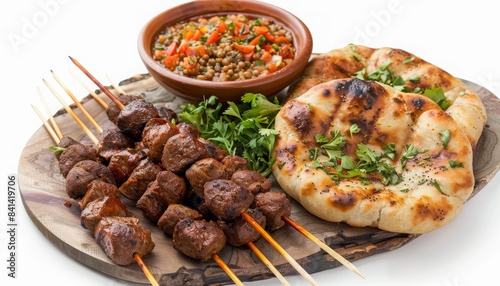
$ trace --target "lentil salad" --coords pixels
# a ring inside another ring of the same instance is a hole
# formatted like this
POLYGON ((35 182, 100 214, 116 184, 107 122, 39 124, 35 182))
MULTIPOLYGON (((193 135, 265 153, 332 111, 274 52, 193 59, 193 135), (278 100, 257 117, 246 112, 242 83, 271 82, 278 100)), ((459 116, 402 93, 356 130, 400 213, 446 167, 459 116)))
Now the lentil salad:
POLYGON ((202 17, 191 20, 181 21, 160 31, 153 45, 153 57, 161 65, 177 74, 202 80, 217 81, 234 81, 254 78, 274 72, 289 64, 294 58, 295 50, 292 33, 280 24, 271 19, 263 17, 253 17, 241 14, 230 14, 222 16, 202 17))

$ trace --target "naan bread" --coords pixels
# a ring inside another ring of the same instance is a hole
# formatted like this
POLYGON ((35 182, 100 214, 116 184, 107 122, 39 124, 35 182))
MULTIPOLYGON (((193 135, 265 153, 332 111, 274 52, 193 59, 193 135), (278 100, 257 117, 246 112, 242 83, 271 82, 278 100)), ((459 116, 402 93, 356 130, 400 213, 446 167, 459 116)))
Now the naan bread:
POLYGON ((300 96, 287 101, 276 117, 275 129, 279 131, 274 150, 276 161, 273 167, 273 174, 284 191, 300 203, 305 209, 322 219, 333 222, 342 222, 359 227, 376 227, 388 231, 408 233, 425 233, 441 227, 454 220, 473 190, 474 180, 472 165, 472 148, 466 135, 454 119, 431 100, 423 95, 400 92, 389 86, 375 82, 356 79, 338 79, 316 85, 300 96), (335 171, 331 168, 318 168, 318 163, 329 160, 325 155, 319 155, 316 160, 311 159, 312 150, 321 146, 315 141, 318 133, 330 139, 334 131, 340 132, 348 140, 341 150, 354 161, 359 161, 355 151, 361 142, 376 154, 381 154, 385 145, 394 144, 396 157, 392 160, 387 158, 382 160, 394 168, 402 181, 396 184, 385 184, 379 173, 371 173, 349 178, 336 179, 324 170, 335 171), (420 152, 402 164, 402 155, 407 146, 412 146, 420 152), (441 134, 449 132, 449 142, 445 145, 441 134), (360 131, 352 134, 351 128, 355 123, 360 131))
POLYGON ((395 76, 401 76, 405 81, 404 85, 413 91, 417 88, 423 89, 438 87, 442 88, 446 97, 451 101, 451 105, 445 111, 454 118, 466 134, 473 148, 476 146, 487 119, 485 108, 481 100, 474 92, 467 88, 463 82, 437 66, 433 65, 410 53, 400 49, 395 49, 386 47, 377 49, 358 45, 349 45, 343 48, 333 50, 327 53, 316 56, 309 63, 300 79, 289 89, 289 98, 296 98, 317 84, 334 79, 350 78, 363 69, 369 74, 377 70, 389 60, 391 61, 388 69, 395 76), (409 80, 418 77, 418 81, 409 80))

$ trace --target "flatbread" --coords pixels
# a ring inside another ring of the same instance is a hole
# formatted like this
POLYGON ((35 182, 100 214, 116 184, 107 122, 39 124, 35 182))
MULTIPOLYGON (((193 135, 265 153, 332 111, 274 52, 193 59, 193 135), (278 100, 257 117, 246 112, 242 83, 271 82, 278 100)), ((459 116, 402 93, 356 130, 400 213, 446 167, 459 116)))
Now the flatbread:
POLYGON ((314 86, 300 96, 287 101, 276 117, 275 129, 279 132, 273 152, 277 162, 273 165, 273 174, 284 191, 296 200, 307 210, 322 219, 333 222, 342 222, 359 227, 376 227, 389 231, 407 233, 424 233, 440 228, 455 219, 473 190, 474 178, 472 167, 472 147, 466 135, 454 119, 429 98, 419 94, 400 92, 387 85, 353 78, 332 80, 314 86), (355 163, 361 161, 355 151, 362 144, 379 156, 384 153, 384 147, 392 145, 396 154, 394 159, 384 158, 379 161, 393 167, 400 179, 399 183, 388 184, 378 172, 366 173, 350 178, 340 178, 333 173, 340 168, 324 167, 329 158, 321 153, 315 158, 312 154, 321 149, 321 143, 317 142, 318 133, 330 140, 336 131, 346 139, 341 152, 348 156, 355 163), (404 151, 411 147, 419 152, 412 157, 403 156, 404 151), (443 138, 443 134, 449 134, 449 141, 443 138), (357 132, 352 132, 353 125, 358 127, 357 132))
POLYGON ((466 134, 473 148, 476 146, 487 119, 485 108, 480 98, 459 79, 440 68, 404 50, 386 47, 376 49, 364 46, 351 44, 345 47, 333 50, 327 53, 316 56, 309 63, 301 77, 290 87, 288 99, 298 97, 315 85, 334 79, 354 77, 356 73, 364 69, 367 75, 375 71, 389 61, 391 62, 387 69, 395 76, 401 76, 404 81, 404 85, 412 92, 417 88, 424 90, 428 88, 442 87, 445 97, 452 103, 445 111, 453 117, 466 134), (418 77, 418 81, 412 80, 418 77))

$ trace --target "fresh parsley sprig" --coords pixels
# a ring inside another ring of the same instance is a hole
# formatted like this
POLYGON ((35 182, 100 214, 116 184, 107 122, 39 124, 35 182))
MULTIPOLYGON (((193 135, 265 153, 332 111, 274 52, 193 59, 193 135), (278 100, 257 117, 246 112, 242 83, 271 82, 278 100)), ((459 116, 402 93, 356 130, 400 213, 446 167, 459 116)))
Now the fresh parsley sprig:
MULTIPOLYGON (((377 174, 381 177, 381 182, 386 185, 395 185, 401 182, 402 178, 388 161, 392 161, 397 157, 395 144, 391 143, 383 147, 381 153, 377 154, 366 145, 362 143, 358 143, 356 149, 355 158, 351 158, 344 153, 344 147, 347 142, 347 137, 343 135, 338 130, 330 132, 330 138, 318 133, 315 137, 318 147, 309 150, 311 159, 314 163, 309 167, 322 170, 330 176, 334 181, 338 182, 342 179, 358 177, 361 182, 367 179, 364 177, 368 174, 377 174), (322 153, 329 159, 320 161, 318 156, 322 153)), ((424 153, 428 150, 417 150, 413 144, 407 144, 401 155, 400 161, 403 167, 406 165, 407 160, 414 158, 418 154, 424 153)), ((352 126, 349 131, 352 131, 352 126)))
POLYGON ((200 132, 200 136, 216 144, 230 154, 242 156, 247 159, 250 169, 257 171, 267 177, 271 174, 271 168, 275 161, 272 155, 276 136, 278 132, 274 128, 275 117, 281 107, 277 98, 272 101, 268 100, 264 95, 255 93, 247 93, 241 97, 241 103, 228 102, 227 108, 223 110, 223 105, 218 100, 216 96, 212 96, 196 105, 192 104, 188 104, 181 106, 181 113, 179 113, 179 117, 182 121, 191 123, 198 128, 200 132))

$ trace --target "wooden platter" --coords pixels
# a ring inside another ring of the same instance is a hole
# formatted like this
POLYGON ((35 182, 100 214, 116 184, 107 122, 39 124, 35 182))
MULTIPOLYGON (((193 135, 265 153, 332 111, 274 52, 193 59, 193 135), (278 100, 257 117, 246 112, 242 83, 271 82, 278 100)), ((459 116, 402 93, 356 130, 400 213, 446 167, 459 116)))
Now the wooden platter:
MULTIPOLYGON (((80 226, 80 212, 75 202, 69 199, 65 191, 65 182, 59 171, 58 163, 49 147, 55 145, 42 125, 32 136, 23 150, 19 163, 19 185, 23 204, 29 216, 43 234, 47 237, 62 251, 74 259, 98 271, 123 280, 139 283, 149 283, 139 266, 135 264, 127 267, 117 266, 107 257, 96 243, 89 231, 80 226)), ((350 261, 354 261, 401 247, 419 236, 387 232, 372 228, 356 228, 340 223, 329 223, 315 217, 306 211, 298 204, 293 202, 291 217, 350 261)), ((125 201, 131 211, 141 220, 142 224, 150 229, 156 246, 152 253, 144 257, 145 262, 161 285, 222 285, 233 283, 214 261, 200 262, 189 259, 172 248, 171 239, 144 218, 131 201, 125 201)), ((479 192, 496 174, 500 165, 500 151, 496 134, 500 134, 500 100, 488 90, 464 79, 465 83, 481 97, 487 109, 488 121, 477 147, 478 151, 474 157, 475 186, 473 196, 479 192)), ((287 226, 271 234, 310 274, 340 266, 338 262, 291 227, 287 226)), ((247 247, 235 248, 227 246, 218 254, 243 281, 263 280, 274 276, 247 247)), ((162 88, 147 74, 141 74, 123 81, 119 84, 127 94, 139 94, 158 106, 165 106, 178 112, 184 101, 175 97, 162 88)), ((83 143, 92 144, 90 140, 65 110, 57 112, 55 118, 63 133, 83 143)), ((298 274, 265 240, 261 239, 255 243, 284 276, 298 274)), ((89 95, 82 100, 83 104, 104 128, 111 127, 103 108, 89 95)), ((282 191, 275 182, 273 191, 282 191)), ((107 97, 101 93, 102 98, 109 102, 107 97)), ((76 113, 80 115, 79 110, 75 109, 76 113)))

